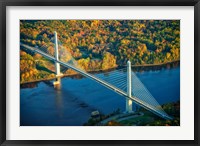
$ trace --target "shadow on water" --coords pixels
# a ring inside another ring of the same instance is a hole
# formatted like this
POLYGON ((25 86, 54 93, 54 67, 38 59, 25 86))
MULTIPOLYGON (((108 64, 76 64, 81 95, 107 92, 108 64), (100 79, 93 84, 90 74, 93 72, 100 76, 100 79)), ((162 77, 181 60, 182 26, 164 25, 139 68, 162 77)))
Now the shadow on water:
MULTIPOLYGON (((61 84, 57 84, 53 85, 53 83, 49 81, 48 84, 48 85, 53 86, 56 93, 55 99, 57 111, 59 112, 59 116, 62 116, 63 115, 63 111, 62 111, 64 107, 62 106, 64 106, 64 102, 63 97, 70 97, 70 100, 74 102, 78 105, 79 105, 80 108, 86 108, 90 111, 96 110, 95 109, 95 108, 81 100, 77 97, 76 96, 71 94, 71 96, 69 92, 67 92, 67 96, 65 96, 66 92, 65 94, 66 91, 62 89, 62 78, 59 77, 58 79, 57 77, 55 81, 60 83, 61 84)), ((80 75, 80 77, 80 78, 79 77, 79 76, 76 76, 75 79, 78 79, 82 79, 80 75)), ((74 79, 73 77, 72 79, 74 79)))
POLYGON ((158 66, 147 66, 143 67, 145 66, 137 67, 132 67, 132 69, 134 72, 138 72, 153 71, 157 71, 165 69, 169 69, 167 70, 171 69, 176 68, 180 66, 180 62, 178 60, 177 62, 171 63, 166 64, 158 66))
MULTIPOLYGON (((150 71, 156 71, 164 69, 171 69, 176 68, 180 66, 180 61, 176 61, 176 62, 164 64, 155 66, 132 66, 132 70, 135 72, 139 72, 150 71)), ((126 66, 120 66, 116 69, 119 69, 126 68, 126 66)), ((110 71, 105 71, 107 72, 111 71, 109 70, 110 71)))
POLYGON ((20 89, 30 88, 34 88, 38 87, 38 82, 33 82, 35 83, 30 83, 20 84, 20 89))
POLYGON ((52 85, 54 84, 51 82, 49 84, 54 87, 56 93, 55 96, 55 104, 58 112, 58 116, 61 117, 63 116, 63 101, 62 97, 63 97, 62 93, 61 82, 61 78, 57 78, 56 81, 61 83, 59 84, 52 85))
MULTIPOLYGON (((165 69, 171 69, 176 68, 180 66, 180 61, 176 61, 176 62, 164 64, 163 65, 151 66, 132 66, 132 71, 136 72, 140 72, 141 74, 141 72, 152 71, 157 71, 165 69)), ((92 74, 96 74, 103 73, 105 77, 106 76, 109 75, 110 72, 115 70, 126 68, 126 66, 119 66, 119 67, 103 71, 91 72, 92 74)), ((122 69, 121 72, 126 72, 126 70, 123 71, 122 69)))

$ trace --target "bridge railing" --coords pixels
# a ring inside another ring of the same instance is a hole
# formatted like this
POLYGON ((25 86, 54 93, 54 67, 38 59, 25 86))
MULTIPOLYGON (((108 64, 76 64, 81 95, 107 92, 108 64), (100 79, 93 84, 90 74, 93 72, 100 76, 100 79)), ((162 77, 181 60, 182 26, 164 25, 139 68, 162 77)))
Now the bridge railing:
POLYGON ((134 102, 140 106, 148 110, 161 117, 165 119, 170 119, 168 120, 174 119, 171 117, 166 113, 162 110, 161 110, 157 107, 155 107, 144 101, 140 100, 140 99, 133 96, 134 95, 130 96, 125 92, 109 83, 100 79, 100 78, 93 76, 95 75, 90 74, 85 71, 75 67, 75 66, 72 65, 62 61, 58 60, 52 56, 48 54, 43 52, 37 48, 32 47, 22 43, 20 43, 21 46, 26 48, 34 52, 38 53, 51 60, 56 62, 57 63, 73 70, 79 73, 84 76, 89 78, 99 83, 107 88, 108 88, 125 97, 125 98, 130 100, 134 102))

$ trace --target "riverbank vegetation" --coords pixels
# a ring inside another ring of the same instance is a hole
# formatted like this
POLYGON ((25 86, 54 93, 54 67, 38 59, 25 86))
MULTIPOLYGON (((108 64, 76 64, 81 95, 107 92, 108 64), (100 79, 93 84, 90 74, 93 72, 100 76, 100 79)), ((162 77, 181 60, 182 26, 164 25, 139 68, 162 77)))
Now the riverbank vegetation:
MULTIPOLYGON (((36 20, 20 20, 20 42, 35 47, 42 48, 46 52, 53 55, 54 53, 53 41, 54 37, 54 31, 57 31, 59 42, 60 45, 75 58, 81 68, 87 71, 107 70, 108 69, 126 65, 127 60, 131 61, 133 65, 140 65, 144 66, 149 64, 153 65, 166 63, 176 61, 180 59, 180 20, 36 20)), ((46 59, 40 55, 29 51, 21 47, 20 50, 20 83, 24 82, 51 78, 55 77, 54 63, 46 59)), ((64 74, 71 74, 74 72, 67 70, 64 74)))
POLYGON ((146 110, 142 108, 137 108, 137 112, 136 110, 135 113, 131 114, 125 118, 122 116, 119 114, 122 114, 119 109, 110 114, 106 115, 101 115, 99 119, 90 118, 87 123, 84 124, 84 126, 180 126, 180 101, 175 102, 166 104, 163 104, 162 107, 164 110, 166 112, 171 116, 173 117, 173 120, 166 120, 157 116, 149 111, 146 110), (101 121, 107 121, 106 123, 102 124, 103 122, 101 121), (117 115, 120 115, 118 118, 116 118, 117 115), (111 119, 109 120, 105 120, 109 118, 111 119))

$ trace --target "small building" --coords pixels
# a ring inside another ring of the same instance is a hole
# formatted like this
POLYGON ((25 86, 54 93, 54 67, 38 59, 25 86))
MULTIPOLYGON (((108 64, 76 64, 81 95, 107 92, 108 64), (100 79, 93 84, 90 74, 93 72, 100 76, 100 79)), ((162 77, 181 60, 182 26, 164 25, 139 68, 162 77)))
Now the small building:
POLYGON ((96 119, 100 118, 100 114, 99 111, 94 111, 91 113, 91 117, 96 119))

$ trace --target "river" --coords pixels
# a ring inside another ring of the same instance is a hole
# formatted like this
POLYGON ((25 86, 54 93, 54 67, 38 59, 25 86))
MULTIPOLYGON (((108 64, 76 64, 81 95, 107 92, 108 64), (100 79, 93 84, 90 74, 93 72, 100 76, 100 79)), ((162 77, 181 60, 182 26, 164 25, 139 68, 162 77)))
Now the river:
MULTIPOLYGON (((114 92, 91 80, 87 78, 66 77, 61 79, 61 84, 60 88, 55 88, 51 85, 53 81, 40 82, 36 83, 31 83, 21 86, 20 93, 20 125, 23 126, 80 126, 87 122, 89 118, 92 111, 97 110, 104 114, 108 114, 119 108, 121 111, 125 111, 125 99, 121 96, 114 92)), ((173 68, 162 68, 158 70, 149 70, 140 72, 136 72, 136 74, 146 87, 160 104, 168 103, 173 102, 180 100, 180 66, 173 68)), ((112 73, 99 73, 99 74, 112 76, 112 73)))

